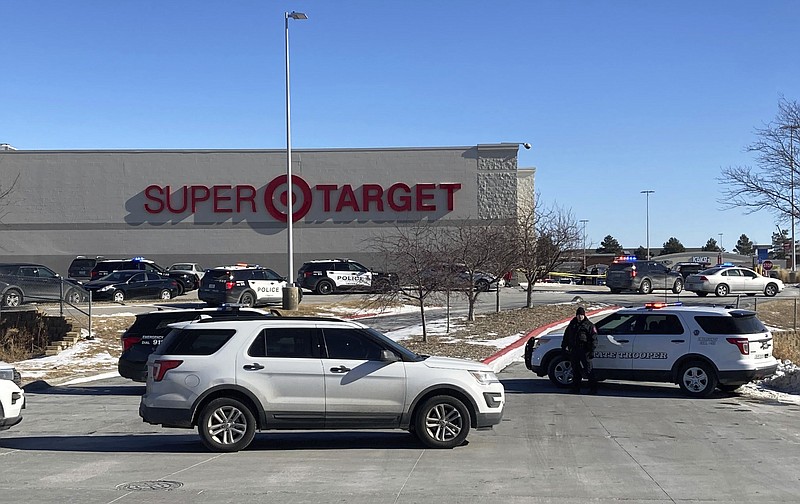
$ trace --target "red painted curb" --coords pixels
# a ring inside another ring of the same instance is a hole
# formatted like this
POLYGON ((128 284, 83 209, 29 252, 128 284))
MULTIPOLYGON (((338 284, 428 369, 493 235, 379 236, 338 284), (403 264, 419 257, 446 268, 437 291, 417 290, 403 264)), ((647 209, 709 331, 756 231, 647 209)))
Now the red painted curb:
MULTIPOLYGON (((510 345, 481 361, 483 364, 488 364, 515 349, 523 345, 532 337, 536 337, 558 325, 569 321, 574 317, 569 317, 537 328, 530 331, 510 345)), ((607 307, 587 312, 587 317, 607 310, 611 307, 607 307)))

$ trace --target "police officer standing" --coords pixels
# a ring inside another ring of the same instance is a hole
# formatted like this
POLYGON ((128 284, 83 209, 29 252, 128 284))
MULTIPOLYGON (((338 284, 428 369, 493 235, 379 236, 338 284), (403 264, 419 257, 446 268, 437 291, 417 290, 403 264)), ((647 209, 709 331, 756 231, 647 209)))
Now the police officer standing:
POLYGON ((592 366, 593 353, 597 345, 597 330, 594 324, 587 318, 583 307, 577 307, 576 315, 570 322, 565 331, 561 346, 569 355, 573 374, 572 393, 579 393, 582 376, 588 378, 590 389, 589 394, 595 394, 597 390, 597 381, 592 366))

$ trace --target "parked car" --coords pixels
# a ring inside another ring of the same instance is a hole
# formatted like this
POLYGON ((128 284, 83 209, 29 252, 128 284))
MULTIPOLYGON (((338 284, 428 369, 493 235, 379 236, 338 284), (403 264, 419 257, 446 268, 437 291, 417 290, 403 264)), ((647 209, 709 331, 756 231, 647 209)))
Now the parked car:
POLYGON ((297 285, 301 287, 323 295, 331 294, 335 292, 346 291, 379 292, 387 290, 397 284, 397 274, 374 271, 355 261, 347 259, 325 259, 305 262, 298 271, 297 285))
MULTIPOLYGON (((283 288, 288 285, 287 281, 273 270, 256 265, 243 264, 224 266, 206 270, 198 294, 199 299, 206 302, 210 306, 217 306, 228 303, 237 303, 249 307, 260 305, 282 303, 283 297, 283 288)), ((302 301, 302 290, 299 297, 302 301)))
POLYGON ((126 270, 133 270, 148 271, 156 273, 160 275, 174 279, 178 285, 178 290, 177 295, 181 295, 189 291, 199 288, 199 280, 197 276, 192 273, 180 271, 168 271, 151 260, 146 259, 142 257, 136 257, 128 259, 105 259, 97 262, 91 273, 92 280, 96 280, 105 276, 115 271, 126 270))
MULTIPOLYGON (((752 311, 709 306, 682 306, 678 303, 648 303, 643 307, 622 309, 597 322, 598 344, 594 353, 593 368, 598 379, 610 379, 677 383, 685 394, 694 397, 707 397, 717 388, 724 391, 730 391, 752 380, 768 377, 775 373, 778 363, 773 356, 773 339, 771 333, 752 311)), ((572 385, 573 372, 568 355, 561 348, 562 334, 549 334, 527 341, 525 352, 526 366, 539 376, 547 376, 558 388, 572 385)))
POLYGON ((254 438, 256 430, 283 429, 403 429, 411 431, 427 446, 433 448, 452 448, 463 444, 471 428, 490 428, 501 421, 505 400, 504 387, 490 367, 481 363, 466 360, 417 355, 377 331, 357 322, 317 317, 274 317, 266 320, 198 320, 171 331, 149 358, 146 391, 140 401, 139 413, 145 422, 166 427, 196 428, 204 445, 212 451, 231 452, 245 449, 254 438))
POLYGON ((163 300, 172 299, 179 291, 178 283, 174 279, 166 277, 151 271, 129 270, 120 270, 107 275, 97 280, 92 280, 84 285, 87 290, 92 293, 92 299, 97 300, 109 299, 120 304, 128 299, 137 298, 157 298, 163 300))
POLYGON ((19 423, 22 419, 21 410, 26 407, 24 390, 20 388, 20 376, 16 369, 11 365, 4 362, 0 362, 0 430, 6 430, 19 423))
POLYGON ((720 266, 704 270, 699 273, 688 276, 685 283, 686 290, 693 292, 702 297, 712 293, 719 297, 731 294, 745 293, 750 297, 762 292, 766 297, 772 297, 783 290, 785 286, 781 280, 775 278, 765 277, 748 268, 732 266, 720 266))
POLYGON ((478 291, 483 292, 491 290, 496 290, 500 287, 506 286, 503 277, 497 278, 492 274, 481 271, 476 271, 471 274, 464 264, 441 263, 431 267, 428 273, 432 281, 436 283, 441 289, 462 290, 473 288, 478 291))
POLYGON ((160 310, 137 315, 133 324, 122 334, 121 339, 122 352, 118 361, 118 370, 121 376, 138 382, 145 382, 147 375, 147 360, 150 355, 172 329, 171 324, 201 319, 262 319, 273 315, 262 310, 251 308, 240 308, 236 306, 223 306, 218 308, 178 309, 160 310))
POLYGON ((98 261, 103 260, 103 256, 89 257, 80 255, 73 259, 68 269, 68 278, 78 281, 80 283, 91 280, 91 273, 98 261))
POLYGON ((62 300, 72 304, 78 304, 86 298, 86 290, 76 281, 63 278, 52 270, 43 265, 27 263, 2 263, 0 267, 0 300, 3 306, 15 307, 28 302, 52 302, 62 300))
POLYGON ((639 260, 628 257, 621 257, 614 260, 607 270, 606 277, 606 284, 612 293, 618 293, 624 291, 637 291, 647 295, 654 290, 670 290, 674 293, 680 293, 684 287, 684 280, 680 273, 672 271, 662 263, 650 260, 639 260))
POLYGON ((193 274, 197 277, 198 281, 198 286, 200 280, 202 280, 204 273, 204 268, 197 263, 175 263, 170 266, 166 271, 173 272, 183 272, 193 274))

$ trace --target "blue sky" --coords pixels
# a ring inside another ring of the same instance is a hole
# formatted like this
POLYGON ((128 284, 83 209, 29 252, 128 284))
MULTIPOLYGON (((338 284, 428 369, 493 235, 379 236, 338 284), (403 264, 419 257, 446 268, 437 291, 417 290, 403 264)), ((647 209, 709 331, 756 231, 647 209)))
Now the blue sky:
POLYGON ((536 185, 544 199, 571 209, 576 219, 588 219, 586 241, 595 246, 609 233, 627 247, 646 245, 645 196, 639 191, 650 188, 650 248, 657 249, 672 235, 688 247, 703 245, 712 237, 730 250, 743 232, 757 243, 769 242, 776 223, 771 214, 720 209, 720 169, 726 166, 754 164, 745 147, 755 139, 753 130, 776 117, 779 99, 800 100, 800 65, 795 62, 798 1, 544 1, 410 0, 389 2, 345 0, 265 1, 94 0, 53 1, 1 0, 3 23, 0 38, 4 63, 0 75, 0 140, 21 149, 216 148, 285 148, 284 75, 284 11, 304 11, 310 19, 291 22, 292 140, 294 148, 460 146, 513 141, 532 143, 532 150, 520 150, 520 167, 537 167, 536 185))

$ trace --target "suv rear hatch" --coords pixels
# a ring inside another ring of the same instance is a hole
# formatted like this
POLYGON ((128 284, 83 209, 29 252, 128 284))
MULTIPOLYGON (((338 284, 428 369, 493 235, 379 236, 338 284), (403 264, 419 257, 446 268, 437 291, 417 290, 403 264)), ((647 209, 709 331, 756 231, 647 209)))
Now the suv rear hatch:
POLYGON ((635 264, 627 262, 622 262, 618 263, 612 263, 609 267, 606 274, 606 284, 608 287, 619 288, 629 288, 631 285, 631 281, 636 275, 636 268, 635 264))
POLYGON ((707 334, 725 336, 725 341, 738 351, 740 360, 751 361, 757 364, 762 361, 769 359, 773 356, 773 339, 771 333, 757 317, 754 312, 745 310, 731 310, 730 317, 724 316, 696 316, 695 320, 707 334))
POLYGON ((97 262, 97 259, 89 258, 77 258, 73 260, 68 269, 68 277, 77 280, 88 280, 92 278, 91 273, 97 262))

